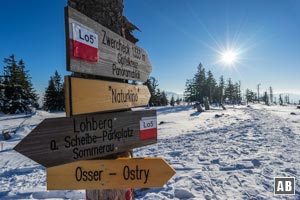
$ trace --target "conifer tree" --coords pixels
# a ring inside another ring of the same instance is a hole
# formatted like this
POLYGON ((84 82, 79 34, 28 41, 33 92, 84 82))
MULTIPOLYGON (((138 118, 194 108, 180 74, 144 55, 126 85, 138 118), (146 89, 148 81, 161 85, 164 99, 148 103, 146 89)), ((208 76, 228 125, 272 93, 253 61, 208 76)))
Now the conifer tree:
POLYGON ((209 99, 209 102, 212 102, 216 100, 214 97, 215 97, 215 92, 217 85, 216 81, 211 71, 209 70, 207 74, 205 93, 205 97, 206 95, 209 99))
POLYGON ((170 105, 172 106, 176 105, 175 104, 174 96, 171 97, 170 105))
POLYGON ((5 90, 3 79, 1 75, 0 77, 0 112, 2 112, 4 101, 4 88, 5 90))
POLYGON ((151 77, 143 84, 147 86, 151 96, 149 101, 149 105, 152 106, 156 106, 156 92, 158 85, 158 81, 153 77, 151 77))
POLYGON ((225 77, 221 76, 219 82, 218 89, 219 95, 219 99, 218 99, 221 104, 223 104, 224 99, 224 95, 225 83, 224 78, 225 77))
POLYGON ((201 62, 198 66, 197 71, 194 78, 195 80, 195 87, 196 95, 195 93, 196 99, 196 101, 200 101, 198 102, 203 103, 203 97, 208 94, 207 93, 206 91, 205 93, 206 76, 205 72, 205 68, 203 66, 201 62))
POLYGON ((227 84, 225 90, 225 98, 227 99, 232 103, 233 103, 234 97, 234 86, 231 80, 231 79, 230 77, 227 81, 227 84))
POLYGON ((164 91, 163 90, 161 97, 162 95, 161 101, 161 105, 164 106, 168 105, 168 100, 166 95, 164 91))
POLYGON ((246 89, 246 94, 245 95, 247 104, 250 102, 254 102, 255 98, 256 100, 256 95, 252 90, 246 89))
POLYGON ((270 85, 269 91, 270 89, 270 102, 272 105, 273 101, 273 97, 274 99, 273 94, 273 89, 270 85))
POLYGON ((64 102, 64 89, 62 81, 60 76, 56 70, 54 76, 51 76, 49 81, 48 86, 45 91, 44 100, 44 109, 50 111, 63 111, 65 107, 64 102))
POLYGON ((176 102, 177 105, 180 105, 180 101, 179 97, 177 97, 176 102))
POLYGON ((190 103, 195 101, 196 100, 195 95, 196 91, 195 93, 195 89, 194 85, 195 87, 194 79, 187 79, 186 81, 184 95, 184 99, 185 101, 190 103))
POLYGON ((264 92, 263 100, 266 105, 269 105, 268 96, 267 91, 264 92))
POLYGON ((241 87, 240 83, 241 85, 240 80, 238 83, 237 81, 234 85, 233 90, 233 101, 236 103, 240 103, 242 99, 241 94, 241 92, 240 85, 241 87))
POLYGON ((2 109, 4 113, 9 113, 13 114, 17 112, 30 112, 32 107, 38 107, 37 99, 38 101, 38 96, 33 88, 31 81, 31 77, 29 76, 29 72, 25 70, 25 65, 22 59, 17 63, 14 55, 9 56, 9 57, 4 59, 5 66, 4 67, 4 78, 3 83, 4 91, 3 104, 2 109))
POLYGON ((281 93, 279 96, 279 104, 282 105, 283 105, 283 101, 281 93))

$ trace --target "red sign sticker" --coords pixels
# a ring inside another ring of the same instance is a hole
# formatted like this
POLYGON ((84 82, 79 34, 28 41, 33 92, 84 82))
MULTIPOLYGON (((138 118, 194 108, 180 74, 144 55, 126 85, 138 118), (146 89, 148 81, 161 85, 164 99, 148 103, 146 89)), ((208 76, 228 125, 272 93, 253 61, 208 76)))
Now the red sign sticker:
POLYGON ((145 140, 150 139, 157 138, 157 120, 155 116, 151 117, 146 117, 141 119, 140 122, 140 140, 145 140))
POLYGON ((92 62, 97 62, 98 60, 98 35, 92 31, 79 25, 75 23, 72 23, 72 32, 70 41, 72 45, 71 51, 71 55, 76 58, 77 58, 92 62))

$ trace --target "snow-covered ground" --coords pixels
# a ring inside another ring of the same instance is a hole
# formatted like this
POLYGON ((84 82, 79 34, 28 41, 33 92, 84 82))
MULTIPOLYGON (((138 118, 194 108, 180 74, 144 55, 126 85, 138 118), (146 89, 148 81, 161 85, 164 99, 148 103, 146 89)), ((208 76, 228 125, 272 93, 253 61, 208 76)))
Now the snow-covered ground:
MULTIPOLYGON (((163 188, 139 189, 135 190, 136 199, 283 199, 300 199, 300 109, 296 109, 296 106, 275 106, 251 105, 250 107, 244 106, 229 107, 224 111, 217 108, 200 114, 191 107, 180 106, 176 107, 163 107, 158 109, 158 140, 157 144, 135 149, 134 153, 135 157, 164 157, 167 162, 174 167, 177 173, 163 188), (296 177, 296 196, 273 196, 273 177, 296 177)), ((0 135, 0 199, 42 199, 46 198, 63 199, 85 199, 85 190, 69 191, 46 191, 46 169, 11 149, 38 124, 45 118, 64 116, 64 113, 50 113, 39 111, 35 115, 29 116, 22 115, 0 116, 0 132, 16 130, 11 139, 6 141, 0 135)))

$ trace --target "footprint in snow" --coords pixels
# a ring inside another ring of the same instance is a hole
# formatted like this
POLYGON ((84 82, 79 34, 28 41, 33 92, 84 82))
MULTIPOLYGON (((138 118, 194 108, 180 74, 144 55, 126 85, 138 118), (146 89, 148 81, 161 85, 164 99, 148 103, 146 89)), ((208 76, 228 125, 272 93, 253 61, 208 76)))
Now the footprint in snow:
POLYGON ((183 189, 175 189, 174 193, 176 198, 181 199, 188 199, 195 198, 195 197, 190 191, 183 189))

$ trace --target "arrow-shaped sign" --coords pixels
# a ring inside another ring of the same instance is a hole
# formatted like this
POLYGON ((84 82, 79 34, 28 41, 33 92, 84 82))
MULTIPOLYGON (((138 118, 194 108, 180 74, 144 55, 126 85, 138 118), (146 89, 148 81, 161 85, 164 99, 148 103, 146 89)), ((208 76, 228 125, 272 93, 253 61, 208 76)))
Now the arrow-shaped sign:
POLYGON ((157 141, 157 131, 156 110, 146 110, 142 111, 134 111, 87 115, 76 116, 69 118, 54 118, 46 119, 41 123, 13 149, 42 165, 47 167, 54 166, 76 161, 102 157, 113 154, 126 151, 134 148, 156 143, 157 141))
POLYGON ((126 109, 134 107, 147 105, 151 96, 149 92, 148 87, 144 85, 134 85, 130 84, 97 80, 78 78, 66 76, 65 79, 66 93, 65 91, 66 105, 66 110, 67 116, 89 113, 104 111, 110 111, 115 110, 126 109))
POLYGON ((139 188, 162 187, 176 172, 163 158, 123 158, 122 159, 110 160, 95 160, 81 161, 63 165, 49 168, 47 170, 47 190, 65 190, 88 189, 108 189, 131 188, 139 188))
POLYGON ((67 54, 67 70, 74 72, 96 75, 107 77, 145 82, 152 70, 151 64, 146 51, 105 27, 81 13, 67 6, 65 9, 66 34, 67 54))

